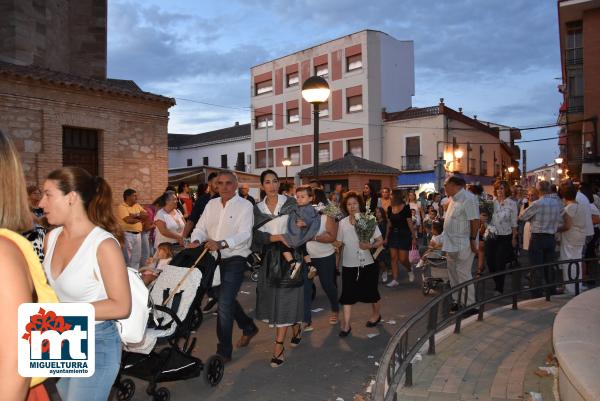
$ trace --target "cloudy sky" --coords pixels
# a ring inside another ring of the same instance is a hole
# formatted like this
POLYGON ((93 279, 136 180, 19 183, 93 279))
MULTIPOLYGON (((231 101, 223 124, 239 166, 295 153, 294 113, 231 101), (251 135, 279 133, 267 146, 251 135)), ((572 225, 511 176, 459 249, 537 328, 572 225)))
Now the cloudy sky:
MULTIPOLYGON (((562 97, 557 90, 560 74, 560 60, 555 0, 457 0, 447 1, 419 0, 238 0, 220 1, 176 0, 109 0, 108 71, 111 78, 133 79, 145 90, 177 98, 177 105, 171 109, 169 133, 199 133, 250 121, 250 67, 257 64, 363 29, 381 30, 400 40, 413 40, 415 49, 416 89, 413 106, 420 107, 435 105, 442 96, 448 106, 485 120, 518 127, 531 127, 555 122, 562 97)), ((519 145, 528 151, 528 170, 550 161, 559 153, 555 140, 519 145)), ((523 140, 555 137, 558 129, 523 131, 523 140)))

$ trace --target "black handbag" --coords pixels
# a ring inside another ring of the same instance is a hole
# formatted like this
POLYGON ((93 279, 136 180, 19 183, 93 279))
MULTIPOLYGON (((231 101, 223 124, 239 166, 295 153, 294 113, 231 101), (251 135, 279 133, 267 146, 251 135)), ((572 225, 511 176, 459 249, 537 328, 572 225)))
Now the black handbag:
POLYGON ((266 276, 269 286, 279 288, 293 288, 302 286, 304 283, 304 279, 303 275, 299 274, 294 278, 290 278, 291 270, 288 264, 283 259, 281 253, 281 247, 276 244, 275 245, 269 246, 264 261, 266 269, 266 276))

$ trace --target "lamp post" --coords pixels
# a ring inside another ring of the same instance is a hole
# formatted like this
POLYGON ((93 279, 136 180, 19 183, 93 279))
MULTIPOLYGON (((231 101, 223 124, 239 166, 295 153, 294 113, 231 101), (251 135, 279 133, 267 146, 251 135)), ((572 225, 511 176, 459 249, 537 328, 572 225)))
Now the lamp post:
POLYGON ((327 101, 331 92, 328 83, 323 77, 317 76, 312 76, 303 83, 301 92, 304 100, 313 105, 313 124, 314 130, 313 153, 314 175, 314 179, 318 179, 319 174, 318 170, 319 158, 319 105, 327 101))
POLYGON ((453 168, 455 172, 460 172, 460 167, 457 165, 461 163, 461 158, 463 157, 464 153, 462 149, 458 148, 457 147, 454 151, 454 157, 456 160, 454 164, 453 168))
POLYGON ((286 159, 282 160, 282 164, 285 168, 285 170, 286 184, 288 181, 288 168, 292 163, 290 159, 286 159))

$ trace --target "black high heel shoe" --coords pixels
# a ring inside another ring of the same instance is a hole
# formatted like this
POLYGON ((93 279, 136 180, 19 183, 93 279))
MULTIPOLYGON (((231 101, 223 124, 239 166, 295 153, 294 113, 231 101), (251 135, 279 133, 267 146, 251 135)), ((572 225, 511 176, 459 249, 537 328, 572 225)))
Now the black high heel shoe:
POLYGON ((276 368, 280 366, 284 363, 284 359, 280 358, 283 356, 285 350, 283 342, 275 341, 275 343, 282 346, 282 350, 281 351, 277 356, 273 355, 271 360, 270 363, 271 367, 276 368))
POLYGON ((292 330, 291 346, 293 347, 297 347, 300 343, 302 338, 301 336, 302 332, 300 324, 295 324, 292 329, 293 331, 294 329, 293 328, 298 327, 298 332, 294 334, 294 333, 292 330))
POLYGON ((380 323, 382 318, 380 314, 378 318, 375 322, 367 321, 365 326, 370 328, 375 327, 380 323))
POLYGON ((351 332, 352 328, 350 326, 349 329, 347 331, 341 330, 339 333, 339 337, 344 338, 349 336, 351 332))

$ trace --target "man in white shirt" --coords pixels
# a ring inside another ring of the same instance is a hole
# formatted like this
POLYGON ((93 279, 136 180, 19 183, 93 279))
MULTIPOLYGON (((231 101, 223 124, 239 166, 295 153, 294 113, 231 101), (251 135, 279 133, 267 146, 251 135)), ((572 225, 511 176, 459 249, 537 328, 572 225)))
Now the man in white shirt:
MULTIPOLYGON (((442 248, 447 254, 447 267, 451 286, 453 287, 472 279, 472 268, 474 257, 478 250, 477 234, 479 229, 479 205, 477 197, 465 189, 466 181, 456 176, 450 176, 444 185, 447 194, 451 199, 444 217, 444 242, 442 248)), ((472 284, 465 288, 467 292, 467 306, 475 303, 475 290, 472 284)), ((464 299, 464 290, 459 301, 457 292, 453 296, 456 303, 453 307, 453 311, 458 310, 460 304, 464 299)), ((476 312, 473 308, 470 313, 476 312)))
POLYGON ((253 205, 248 201, 240 197, 236 192, 238 184, 236 175, 229 171, 221 171, 217 177, 217 184, 220 197, 212 199, 208 202, 191 236, 192 243, 197 244, 205 242, 205 247, 212 251, 220 251, 222 259, 220 265, 221 284, 219 292, 217 327, 217 334, 219 342, 217 346, 217 353, 227 361, 231 360, 233 348, 232 341, 233 319, 243 331, 242 339, 237 343, 238 347, 245 347, 257 333, 258 329, 251 318, 246 315, 236 298, 242 283, 246 266, 246 258, 251 253, 250 248, 252 238, 253 216, 253 205))

